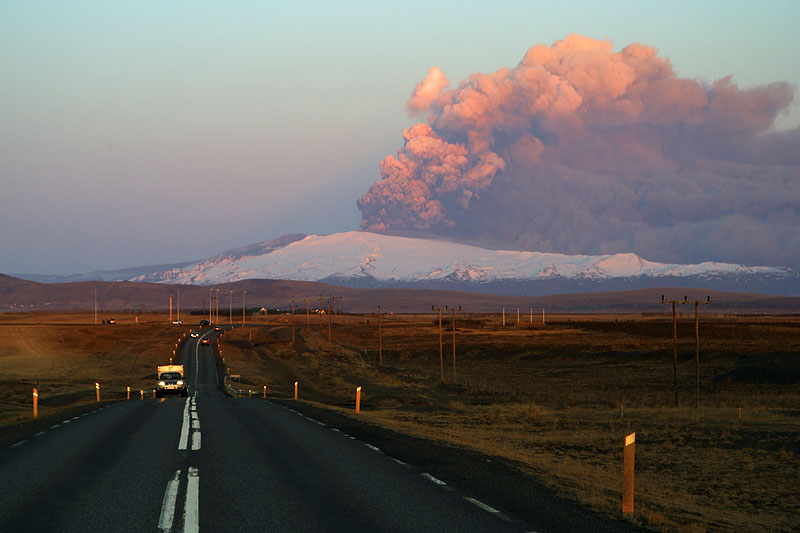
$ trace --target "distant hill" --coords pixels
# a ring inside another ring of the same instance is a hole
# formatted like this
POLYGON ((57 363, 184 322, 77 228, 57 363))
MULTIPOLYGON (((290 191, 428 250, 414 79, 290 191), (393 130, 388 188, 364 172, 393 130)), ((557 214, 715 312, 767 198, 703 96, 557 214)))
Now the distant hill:
POLYGON ((658 303, 663 293, 669 299, 682 299, 685 295, 694 300, 711 296, 712 304, 703 312, 750 314, 773 314, 800 313, 800 298, 717 291, 700 288, 655 288, 610 292, 580 293, 534 297, 484 294, 471 292, 392 288, 360 289, 315 282, 255 279, 210 286, 126 282, 84 282, 45 284, 20 279, 0 274, 0 312, 27 312, 69 310, 93 310, 96 290, 99 312, 104 313, 125 310, 168 310, 170 295, 173 299, 173 309, 177 313, 179 290, 182 313, 207 308, 209 295, 216 298, 218 289, 220 317, 228 315, 231 307, 235 316, 241 313, 242 297, 245 290, 248 310, 263 307, 289 309, 293 299, 299 314, 305 307, 305 297, 310 298, 310 307, 317 308, 321 296, 325 307, 328 295, 341 297, 341 309, 347 313, 370 313, 376 311, 379 304, 386 312, 430 312, 432 307, 461 307, 463 312, 500 312, 504 307, 509 314, 518 308, 525 314, 532 308, 538 313, 544 307, 550 312, 599 313, 640 313, 667 312, 667 306, 658 303))

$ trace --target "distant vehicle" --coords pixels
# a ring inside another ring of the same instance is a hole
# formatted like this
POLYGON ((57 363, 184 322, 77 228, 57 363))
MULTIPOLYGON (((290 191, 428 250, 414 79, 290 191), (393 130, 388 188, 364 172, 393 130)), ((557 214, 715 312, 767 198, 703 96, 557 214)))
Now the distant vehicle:
POLYGON ((183 324, 182 320, 173 320, 172 323, 174 325, 181 325, 183 324))
POLYGON ((214 329, 214 331, 220 331, 223 329, 219 326, 215 326, 214 329))
POLYGON ((201 339, 201 344, 204 345, 210 345, 210 340, 207 338, 205 337, 201 339))
POLYGON ((194 331, 190 333, 190 336, 193 338, 199 337, 199 333, 194 331))
POLYGON ((157 367, 157 376, 156 397, 159 398, 168 394, 177 394, 185 397, 188 396, 188 388, 184 380, 184 369, 183 365, 161 365, 157 367))
POLYGON ((199 325, 202 327, 206 326, 210 326, 211 322, 209 320, 205 319, 204 319, 200 321, 199 325))
POLYGON ((107 322, 107 324, 112 324, 110 325, 116 324, 116 319, 112 317, 107 322))

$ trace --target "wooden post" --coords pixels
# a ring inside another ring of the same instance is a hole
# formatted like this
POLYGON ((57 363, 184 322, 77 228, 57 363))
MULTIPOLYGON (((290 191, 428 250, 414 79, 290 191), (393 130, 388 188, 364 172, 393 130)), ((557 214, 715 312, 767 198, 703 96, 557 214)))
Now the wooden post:
POLYGON ((455 335, 456 331, 455 324, 455 307, 452 310, 452 333, 453 339, 452 337, 453 349, 453 382, 456 383, 456 339, 455 335))
POLYGON ((625 442, 623 463, 623 469, 622 510, 623 514, 632 514, 634 510, 634 469, 635 447, 635 433, 626 436, 625 442))
POLYGON ((356 388, 356 398, 355 409, 355 413, 358 414, 360 413, 361 390, 361 386, 360 386, 356 388))
POLYGON ((36 418, 38 417, 38 398, 39 394, 37 388, 33 388, 33 417, 36 418))
POLYGON ((440 355, 440 381, 443 382, 443 355, 442 332, 442 309, 440 308, 438 309, 439 319, 439 333, 440 355))
POLYGON ((673 334, 673 352, 674 374, 674 384, 675 406, 676 408, 679 407, 678 392, 677 369, 677 337, 676 314, 676 301, 672 301, 673 334))
POLYGON ((695 301, 695 346, 695 353, 696 375, 696 408, 699 408, 699 309, 698 311, 699 302, 695 301))

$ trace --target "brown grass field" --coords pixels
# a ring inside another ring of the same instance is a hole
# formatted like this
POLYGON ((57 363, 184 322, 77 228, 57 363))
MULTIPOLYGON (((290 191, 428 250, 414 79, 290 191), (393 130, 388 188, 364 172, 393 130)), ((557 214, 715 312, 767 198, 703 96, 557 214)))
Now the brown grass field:
MULTIPOLYGON (((354 416, 355 386, 363 386, 360 420, 504 458, 550 485, 554 490, 612 517, 621 514, 622 447, 626 434, 636 432, 635 522, 656 530, 704 531, 711 530, 789 531, 800 527, 800 316, 747 317, 700 315, 700 408, 695 410, 694 316, 680 315, 678 327, 679 408, 674 406, 672 324, 668 315, 553 315, 543 325, 540 318, 508 316, 505 328, 497 315, 460 315, 456 317, 456 364, 454 377, 452 325, 445 316, 441 367, 438 320, 434 315, 392 315, 382 319, 382 365, 376 316, 333 316, 328 344, 328 317, 312 316, 309 328, 305 315, 296 315, 293 342, 289 316, 253 317, 248 326, 224 334, 221 347, 226 366, 242 379, 234 385, 274 397, 290 398, 295 380, 299 381, 300 399, 354 416)), ((47 393, 92 403, 95 379, 121 398, 125 387, 151 388, 155 365, 170 355, 177 337, 189 327, 169 326, 165 316, 121 317, 118 326, 93 326, 89 315, 0 315, 0 385, 0 425, 18 425, 30 416, 30 389, 39 381, 44 406, 47 393)), ((57 416, 56 405, 40 411, 57 416)))

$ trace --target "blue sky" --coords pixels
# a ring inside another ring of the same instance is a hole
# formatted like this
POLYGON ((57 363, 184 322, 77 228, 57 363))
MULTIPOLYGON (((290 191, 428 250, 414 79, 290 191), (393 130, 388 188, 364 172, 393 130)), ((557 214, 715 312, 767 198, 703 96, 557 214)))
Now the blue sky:
MULTIPOLYGON (((459 2, 3 2, 0 6, 0 180, 0 273, 67 273, 196 259, 291 232, 330 233, 358 228, 362 216, 354 203, 378 177, 378 162, 402 145, 402 130, 415 122, 405 114, 405 104, 415 84, 437 65, 454 84, 472 74, 516 65, 531 45, 549 44, 571 33, 610 39, 617 50, 634 41, 656 47, 681 76, 711 81, 730 74, 742 88, 783 80, 800 85, 799 2, 558 2, 459 2)), ((800 124, 800 110, 796 103, 778 125, 786 129, 800 124)))

